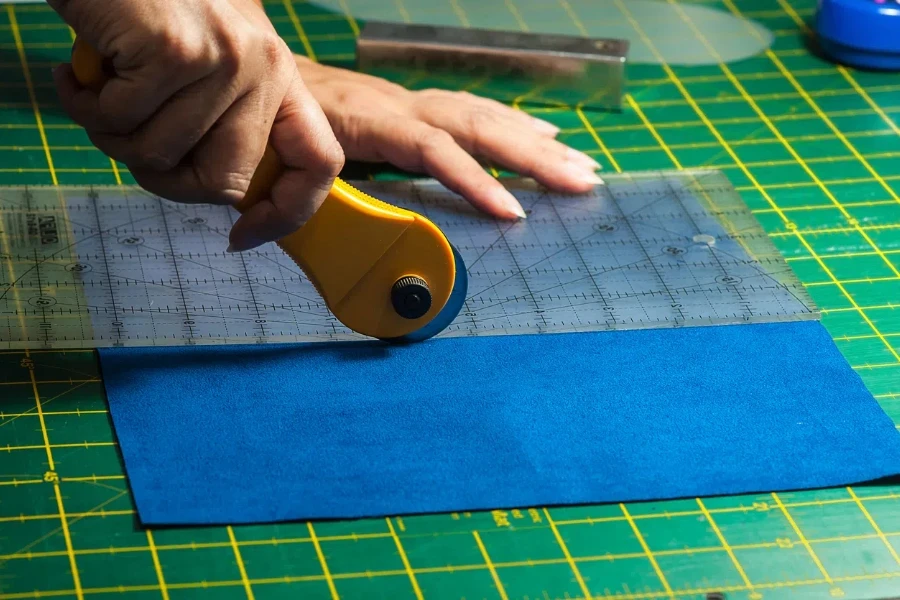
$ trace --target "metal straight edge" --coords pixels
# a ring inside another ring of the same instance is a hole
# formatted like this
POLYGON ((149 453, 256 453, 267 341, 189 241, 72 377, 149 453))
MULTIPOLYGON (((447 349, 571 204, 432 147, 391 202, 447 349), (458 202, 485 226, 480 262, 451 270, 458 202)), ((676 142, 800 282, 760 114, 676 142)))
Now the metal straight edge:
POLYGON ((626 86, 626 65, 629 41, 619 39, 597 39, 559 35, 369 21, 365 24, 356 41, 357 67, 360 71, 372 74, 406 77, 416 74, 430 76, 447 75, 481 79, 486 83, 477 90, 480 95, 496 98, 511 89, 528 102, 552 105, 578 106, 589 109, 620 110, 626 86))

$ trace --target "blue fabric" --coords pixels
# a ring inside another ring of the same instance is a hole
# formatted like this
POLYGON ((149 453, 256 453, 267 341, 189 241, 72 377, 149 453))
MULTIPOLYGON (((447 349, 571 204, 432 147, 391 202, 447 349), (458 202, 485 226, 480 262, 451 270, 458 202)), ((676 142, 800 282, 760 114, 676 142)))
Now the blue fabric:
POLYGON ((900 472, 900 435, 818 322, 593 333, 438 339, 402 348, 371 344, 112 349, 100 351, 111 412, 141 520, 147 524, 243 523, 657 499, 808 488, 857 483, 900 472))

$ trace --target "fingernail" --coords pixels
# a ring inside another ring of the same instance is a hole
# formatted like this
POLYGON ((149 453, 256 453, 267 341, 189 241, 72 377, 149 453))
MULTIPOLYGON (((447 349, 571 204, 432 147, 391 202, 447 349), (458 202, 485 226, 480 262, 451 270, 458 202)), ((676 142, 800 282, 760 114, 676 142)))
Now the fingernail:
POLYGON ((591 172, 592 173, 586 173, 583 178, 584 181, 595 185, 602 185, 606 182, 596 174, 591 172))
POLYGON ((226 250, 226 253, 234 253, 235 251, 233 244, 229 244, 226 250))
POLYGON ((567 148, 567 159, 584 165, 589 166, 596 170, 602 168, 600 164, 594 159, 588 155, 572 148, 567 148))
POLYGON ((496 193, 496 199, 497 203, 503 206, 514 215, 522 219, 526 219, 527 216, 523 208, 517 199, 509 191, 504 188, 500 188, 496 193))
POLYGON ((532 122, 533 126, 539 131, 554 136, 560 132, 560 128, 549 122, 532 116, 533 121, 532 122))
POLYGON ((595 185, 602 185, 604 182, 597 174, 590 170, 586 170, 585 167, 574 162, 564 166, 564 171, 567 176, 574 180, 595 185))

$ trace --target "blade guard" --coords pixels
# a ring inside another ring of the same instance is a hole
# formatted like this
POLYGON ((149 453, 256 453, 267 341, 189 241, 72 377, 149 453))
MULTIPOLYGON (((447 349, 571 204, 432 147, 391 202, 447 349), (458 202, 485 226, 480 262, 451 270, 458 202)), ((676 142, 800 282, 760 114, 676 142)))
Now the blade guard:
MULTIPOLYGON (((383 340, 416 341, 432 336, 448 325, 462 306, 461 301, 451 308, 447 303, 459 282, 465 287, 464 268, 459 257, 438 227, 419 214, 384 203, 356 189, 340 179, 336 179, 329 194, 321 206, 301 228, 276 242, 290 256, 312 282, 330 310, 343 325, 358 333, 383 340), (438 331, 428 325, 438 318, 441 325, 438 331), (446 308, 454 314, 441 313, 446 308)), ((268 145, 245 196, 235 207, 241 214, 266 198, 284 168, 272 147, 268 145)), ((72 52, 72 68, 81 85, 99 92, 112 69, 93 48, 76 39, 72 52)), ((454 299, 458 298, 462 290, 455 290, 454 299)))

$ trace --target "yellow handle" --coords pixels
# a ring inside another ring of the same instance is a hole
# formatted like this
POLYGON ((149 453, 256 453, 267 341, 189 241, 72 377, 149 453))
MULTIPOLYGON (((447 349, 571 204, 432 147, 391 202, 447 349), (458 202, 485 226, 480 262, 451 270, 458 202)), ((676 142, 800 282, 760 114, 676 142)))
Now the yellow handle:
MULTIPOLYGON (((336 179, 332 189, 320 208, 301 228, 279 240, 278 244, 298 265, 312 282, 335 317, 347 327, 361 334, 382 339, 402 337, 421 328, 437 315, 449 299, 456 273, 453 252, 442 232, 432 223, 419 214, 386 204, 356 189, 340 179, 336 179), (416 318, 400 316, 392 301, 391 290, 398 281, 411 275, 427 282, 432 303, 426 313, 416 318)), ((76 38, 72 51, 72 65, 75 76, 83 86, 99 92, 112 72, 111 67, 95 49, 76 38)), ((242 212, 266 198, 283 170, 283 165, 269 144, 244 197, 234 208, 242 212)))

